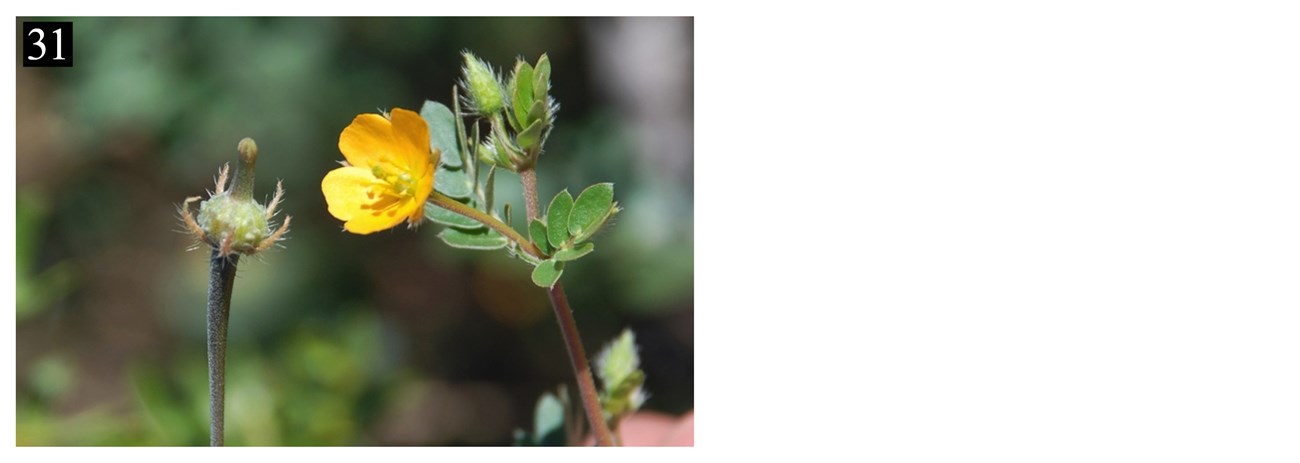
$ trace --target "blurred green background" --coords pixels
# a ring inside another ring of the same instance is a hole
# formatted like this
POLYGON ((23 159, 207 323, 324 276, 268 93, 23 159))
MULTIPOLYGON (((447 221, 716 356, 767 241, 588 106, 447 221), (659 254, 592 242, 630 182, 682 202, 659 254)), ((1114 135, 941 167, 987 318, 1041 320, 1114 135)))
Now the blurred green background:
MULTIPOLYGON (((338 134, 358 114, 396 107, 418 110, 425 98, 447 103, 466 48, 500 68, 548 52, 553 64, 553 93, 562 106, 539 170, 541 196, 611 180, 626 211, 596 240, 599 252, 568 268, 564 278, 590 356, 627 326, 637 332, 650 398, 645 408, 676 415, 693 409, 693 21, 689 18, 183 18, 39 18, 75 22, 75 68, 17 68, 17 441, 19 445, 205 445, 207 441, 205 334, 206 251, 185 252, 190 239, 180 231, 175 208, 185 198, 210 190, 217 167, 234 159, 239 139, 253 136, 259 145, 258 196, 268 196, 282 178, 288 195, 282 209, 295 218, 286 247, 241 262, 234 292, 228 361, 227 444, 238 445, 507 445, 515 428, 530 429, 537 396, 573 378, 545 293, 529 282, 530 267, 499 252, 451 250, 436 239, 437 225, 360 236, 347 234, 326 211, 319 180, 343 158, 337 149, 338 134)), ((523 211, 516 175, 499 175, 497 195, 523 211)))

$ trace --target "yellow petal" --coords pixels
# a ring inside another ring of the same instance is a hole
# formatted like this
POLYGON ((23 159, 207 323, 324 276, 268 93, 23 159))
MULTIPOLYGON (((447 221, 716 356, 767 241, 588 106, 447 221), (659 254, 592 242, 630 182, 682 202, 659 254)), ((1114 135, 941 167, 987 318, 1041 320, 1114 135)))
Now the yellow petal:
POLYGON ((398 213, 404 205, 400 202, 380 211, 368 208, 376 203, 376 199, 392 188, 389 185, 375 179, 369 169, 358 167, 341 167, 328 173, 322 181, 322 191, 327 201, 328 209, 331 215, 345 222, 345 229, 350 232, 360 234, 367 234, 390 228, 405 220, 407 216, 398 213))
POLYGON ((343 130, 340 136, 338 146, 344 156, 351 165, 361 167, 368 167, 383 161, 388 161, 396 157, 400 157, 404 159, 405 155, 395 156, 397 148, 393 138, 392 122, 377 114, 362 114, 355 117, 351 124, 343 130))
POLYGON ((420 176, 416 185, 415 194, 412 203, 420 206, 411 210, 407 220, 411 224, 415 225, 420 223, 424 217, 423 205, 425 204, 433 188, 434 176, 434 165, 432 164, 425 167, 425 172, 420 176))
POLYGON ((398 214, 394 209, 390 209, 381 213, 377 212, 361 216, 352 220, 345 222, 344 227, 346 231, 356 234, 364 235, 391 228, 401 223, 406 218, 402 215, 398 214))
POLYGON ((419 202, 412 200, 407 200, 395 207, 395 212, 400 222, 405 221, 412 226, 420 224, 424 217, 424 211, 423 202, 419 202))
POLYGON ((393 137, 396 148, 396 153, 400 153, 399 159, 404 159, 406 163, 400 164, 413 174, 422 172, 425 165, 431 163, 431 155, 430 136, 427 124, 419 114, 409 110, 398 108, 394 108, 390 113, 393 137))

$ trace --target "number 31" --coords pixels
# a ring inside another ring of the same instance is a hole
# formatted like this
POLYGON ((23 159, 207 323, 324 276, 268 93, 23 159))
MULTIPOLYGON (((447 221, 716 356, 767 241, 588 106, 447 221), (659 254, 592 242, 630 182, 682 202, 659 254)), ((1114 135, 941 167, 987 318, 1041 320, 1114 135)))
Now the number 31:
MULTIPOLYGON (((42 42, 44 38, 44 33, 40 28, 35 28, 30 31, 28 35, 37 34, 37 38, 34 43, 34 45, 40 48, 40 54, 36 56, 28 56, 27 60, 37 61, 43 58, 47 51, 45 46, 42 42)), ((64 60, 61 48, 61 28, 53 30, 53 33, 56 37, 56 54, 53 60, 64 60)))

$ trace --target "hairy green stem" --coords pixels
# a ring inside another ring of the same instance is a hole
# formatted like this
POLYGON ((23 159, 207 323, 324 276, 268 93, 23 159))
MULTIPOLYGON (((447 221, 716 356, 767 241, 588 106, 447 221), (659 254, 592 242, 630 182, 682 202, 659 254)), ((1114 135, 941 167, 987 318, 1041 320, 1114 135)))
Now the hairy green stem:
POLYGON ((224 405, 225 365, 228 325, 231 297, 239 257, 237 253, 222 257, 219 249, 214 249, 210 260, 211 268, 207 305, 208 362, 210 411, 210 446, 224 446, 224 405))
MULTIPOLYGON (((615 445, 611 432, 604 419, 590 366, 582 344, 580 335, 561 283, 558 282, 547 291, 564 339, 572 368, 579 387, 580 396, 598 445, 605 446, 615 445)), ((519 172, 526 204, 528 223, 539 217, 538 192, 535 169, 524 169, 519 172)))
POLYGON ((525 238, 512 228, 496 218, 475 208, 469 206, 434 190, 428 200, 438 206, 477 221, 491 228, 512 241, 516 242, 523 251, 539 259, 547 258, 531 241, 525 238))
POLYGON ((538 192, 536 174, 535 170, 531 169, 528 169, 518 172, 523 188, 523 192, 525 199, 526 211, 529 224, 535 218, 540 216, 538 200, 537 196, 538 192))

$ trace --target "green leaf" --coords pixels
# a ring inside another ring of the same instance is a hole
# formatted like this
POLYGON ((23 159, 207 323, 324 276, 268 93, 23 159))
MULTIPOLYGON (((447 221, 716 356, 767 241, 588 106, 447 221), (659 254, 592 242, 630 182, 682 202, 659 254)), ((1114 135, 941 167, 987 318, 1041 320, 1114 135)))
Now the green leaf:
POLYGON ((427 202, 424 209, 426 218, 433 222, 448 226, 456 227, 465 230, 476 230, 485 227, 482 223, 433 204, 427 202))
POLYGON ((545 97, 549 90, 549 82, 551 71, 551 66, 547 55, 543 54, 538 61, 533 74, 533 95, 535 100, 540 101, 544 101, 545 97))
POLYGON ((541 250, 543 254, 550 255, 552 249, 549 244, 546 225, 540 219, 533 219, 529 225, 529 235, 532 240, 541 250))
POLYGON ((459 199, 465 199, 470 197, 472 193, 472 184, 471 180, 465 172, 460 170, 450 170, 444 167, 439 167, 435 174, 435 189, 439 192, 451 197, 459 199))
POLYGON ((580 243, 588 241, 590 239, 605 226, 608 224, 610 219, 616 215, 622 210, 619 206, 617 202, 614 202, 609 210, 608 214, 595 226, 590 227, 584 230, 584 234, 573 237, 574 243, 580 243))
POLYGON ((544 125, 550 122, 546 119, 546 105, 544 101, 540 100, 534 102, 533 106, 529 112, 528 116, 529 120, 536 121, 544 125))
POLYGON ((525 130, 516 135, 517 144, 523 149, 526 150, 536 147, 540 143, 544 122, 539 120, 534 122, 525 130))
POLYGON ((580 258, 593 251, 594 249, 594 243, 585 243, 569 249, 564 249, 557 251, 553 257, 555 260, 563 262, 566 261, 572 261, 580 258))
POLYGON ((508 252, 511 257, 516 257, 526 262, 530 265, 535 267, 540 264, 543 260, 536 257, 521 249, 519 245, 511 242, 507 248, 508 252))
POLYGON ((506 167, 513 165, 511 157, 512 150, 511 143, 503 130, 493 130, 491 136, 492 145, 496 152, 499 164, 506 167))
MULTIPOLYGON (((477 146, 479 144, 484 140, 480 137, 480 124, 475 123, 472 128, 472 140, 471 145, 477 146)), ((477 164, 471 159, 465 166, 468 173, 477 174, 476 168, 477 164)))
POLYGON ((509 110, 503 111, 506 115, 506 121, 513 129, 517 131, 522 129, 522 125, 521 121, 517 118, 516 113, 513 109, 507 109, 509 110))
POLYGON ((511 166, 512 164, 507 145, 503 144, 493 143, 492 148, 496 158, 496 164, 504 166, 511 166))
POLYGON ((536 266, 531 276, 534 283, 539 286, 545 288, 551 288, 558 280, 563 272, 564 263, 551 259, 542 262, 536 266))
POLYGON ((494 177, 496 170, 496 165, 491 165, 483 186, 484 196, 483 194, 484 206, 485 204, 484 210, 490 212, 494 210, 494 177))
POLYGON ((564 446, 566 441, 565 428, 565 416, 563 403, 554 395, 548 392, 539 399, 535 411, 535 425, 534 434, 536 444, 546 446, 564 446))
POLYGON ((448 245, 455 248, 477 250, 493 250, 502 248, 507 245, 508 240, 493 230, 486 229, 471 231, 465 231, 454 228, 447 228, 441 231, 437 236, 448 245))
POLYGON ((550 203, 547 209, 547 229, 549 241, 553 249, 561 248, 568 240, 569 236, 567 224, 569 223, 571 210, 574 203, 571 195, 566 189, 557 194, 550 203))
POLYGON ((441 165, 453 168, 459 168, 464 164, 457 143, 458 125, 454 113, 443 104, 427 99, 419 112, 429 126, 430 136, 430 148, 441 150, 441 165))
POLYGON ((533 68, 527 62, 520 60, 517 64, 512 81, 515 87, 512 91, 512 108, 518 121, 520 126, 525 126, 532 122, 527 120, 527 112, 531 109, 534 100, 533 83, 533 68))
MULTIPOLYGON (((473 163, 473 159, 466 158, 472 158, 473 148, 468 142, 462 114, 459 104, 460 99, 458 91, 459 85, 453 85, 453 115, 456 126, 455 128, 459 147, 463 148, 460 151, 462 164, 469 163, 468 169, 472 172, 474 168, 473 163)), ((431 135, 431 144, 433 143, 431 135)), ((477 129, 477 123, 475 128, 477 129)))
POLYGON ((568 229, 570 234, 574 236, 589 236, 604 223, 613 210, 613 183, 599 183, 586 188, 575 201, 572 212, 568 221, 568 229))
POLYGON ((477 160, 489 165, 497 165, 497 157, 495 151, 490 143, 484 143, 478 145, 476 148, 477 156, 477 160))

